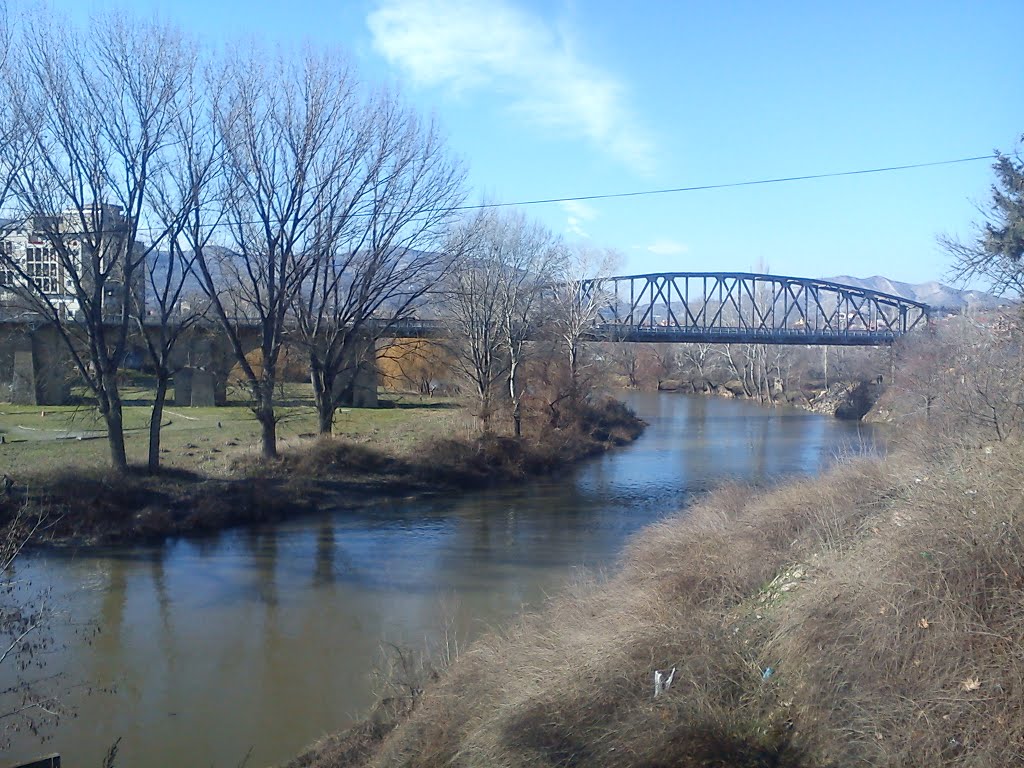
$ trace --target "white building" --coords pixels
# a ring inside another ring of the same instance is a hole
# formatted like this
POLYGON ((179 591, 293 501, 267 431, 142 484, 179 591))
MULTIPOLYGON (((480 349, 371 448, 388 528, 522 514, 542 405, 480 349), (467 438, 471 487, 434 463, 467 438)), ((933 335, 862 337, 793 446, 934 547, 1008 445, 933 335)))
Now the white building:
MULTIPOLYGON (((125 267, 126 253, 120 233, 127 237, 127 228, 120 206, 104 205, 86 213, 102 235, 83 238, 81 220, 78 211, 67 211, 59 216, 31 217, 27 219, 0 221, 0 305, 9 314, 13 311, 31 312, 40 300, 25 289, 26 280, 31 280, 50 304, 56 307, 63 317, 79 317, 80 309, 75 283, 77 276, 84 291, 90 292, 95 285, 95 260, 90 243, 97 243, 117 261, 106 276, 102 301, 104 317, 115 318, 120 315, 126 298, 130 296, 140 311, 144 312, 145 290, 145 266, 141 264, 132 272, 130 289, 125 291, 125 267)), ((139 259, 140 243, 134 242, 131 251, 139 259)), ((107 269, 101 256, 98 268, 107 269)))

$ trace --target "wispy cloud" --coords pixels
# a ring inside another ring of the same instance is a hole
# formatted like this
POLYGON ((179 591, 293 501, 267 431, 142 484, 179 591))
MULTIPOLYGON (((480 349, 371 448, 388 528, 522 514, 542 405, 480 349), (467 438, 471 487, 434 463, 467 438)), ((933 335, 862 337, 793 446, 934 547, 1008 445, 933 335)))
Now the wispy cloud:
POLYGON ((624 86, 615 76, 582 60, 558 28, 544 19, 501 0, 383 0, 367 19, 375 49, 419 85, 449 88, 458 94, 481 89, 503 94, 512 110, 527 122, 562 132, 573 138, 582 137, 639 173, 649 173, 653 166, 653 148, 627 107, 624 86))
POLYGON ((594 220, 597 216, 597 211, 591 206, 579 201, 562 201, 559 204, 567 214, 566 229, 568 233, 580 238, 589 239, 590 235, 584 228, 584 223, 594 220))
POLYGON ((667 256, 682 255, 688 251, 688 247, 684 244, 670 239, 660 238, 645 247, 645 250, 656 255, 667 256))

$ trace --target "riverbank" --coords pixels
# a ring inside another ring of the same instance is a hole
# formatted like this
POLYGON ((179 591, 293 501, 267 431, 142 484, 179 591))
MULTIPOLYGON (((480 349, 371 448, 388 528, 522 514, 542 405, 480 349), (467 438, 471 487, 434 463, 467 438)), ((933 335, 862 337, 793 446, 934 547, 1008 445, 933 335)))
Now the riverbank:
POLYGON ((953 431, 912 433, 885 458, 861 458, 843 463, 824 475, 758 494, 743 486, 724 487, 684 513, 653 525, 632 541, 616 576, 579 585, 501 633, 491 633, 446 668, 425 666, 420 677, 381 701, 365 723, 322 742, 289 764, 289 768, 334 768, 338 766, 678 766, 1009 765, 1020 761, 1024 747, 1024 661, 1017 643, 1024 629, 1019 607, 1024 601, 1024 531, 1021 527, 1024 446, 1002 443, 986 444, 953 431), (671 686, 655 696, 655 670, 671 678, 671 686))
POLYGON ((749 400, 768 405, 787 405, 812 412, 845 420, 859 421, 865 418, 885 391, 884 385, 877 379, 871 380, 839 381, 827 386, 823 383, 793 388, 777 381, 769 395, 760 397, 750 395, 740 380, 716 381, 705 379, 683 380, 664 380, 657 385, 660 391, 749 400))
MULTIPOLYGON (((574 423, 556 431, 529 424, 522 439, 494 433, 479 435, 454 428, 451 419, 439 419, 432 408, 421 424, 408 421, 396 430, 388 430, 386 416, 380 426, 344 437, 295 436, 285 441, 279 461, 260 461, 251 450, 237 450, 230 459, 219 458, 214 469, 209 464, 225 449, 212 443, 211 433, 224 447, 241 445, 224 410, 217 410, 216 429, 181 446, 188 457, 206 462, 169 466, 158 476, 149 476, 139 469, 120 477, 89 461, 90 453, 77 454, 81 441, 29 445, 27 450, 42 454, 48 449, 65 454, 65 461, 51 457, 34 471, 21 463, 0 492, 0 526, 40 524, 33 539, 39 544, 99 544, 207 533, 242 524, 278 521, 325 507, 356 506, 390 498, 463 491, 551 473, 582 459, 637 439, 645 424, 623 404, 611 399, 582 406, 574 423)), ((5 444, 4 451, 19 450, 19 444, 5 444)), ((94 440, 89 445, 103 447, 106 441, 94 440)))

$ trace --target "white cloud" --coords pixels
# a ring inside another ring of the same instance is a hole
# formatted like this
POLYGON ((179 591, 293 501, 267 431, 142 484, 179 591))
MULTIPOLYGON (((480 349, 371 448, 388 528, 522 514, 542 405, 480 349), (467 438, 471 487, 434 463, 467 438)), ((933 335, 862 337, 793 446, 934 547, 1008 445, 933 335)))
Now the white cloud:
POLYGON ((638 172, 649 173, 653 166, 653 150, 624 103, 624 85, 612 75, 581 60, 555 26, 502 0, 384 0, 367 18, 375 49, 409 76, 416 85, 446 87, 459 94, 480 88, 505 95, 512 111, 530 123, 562 132, 572 138, 583 137, 638 172))
POLYGON ((566 227, 566 231, 572 235, 584 239, 589 239, 590 235, 583 227, 581 220, 576 217, 571 216, 567 218, 566 227))
POLYGON ((566 231, 570 234, 580 238, 590 239, 590 235, 584 228, 584 223, 593 220, 597 217, 597 211, 592 206, 580 201, 561 201, 559 204, 567 214, 566 227, 566 231))
POLYGON ((645 247, 647 251, 656 255, 665 256, 669 256, 682 255, 688 251, 688 246, 679 242, 664 238, 660 238, 645 247))

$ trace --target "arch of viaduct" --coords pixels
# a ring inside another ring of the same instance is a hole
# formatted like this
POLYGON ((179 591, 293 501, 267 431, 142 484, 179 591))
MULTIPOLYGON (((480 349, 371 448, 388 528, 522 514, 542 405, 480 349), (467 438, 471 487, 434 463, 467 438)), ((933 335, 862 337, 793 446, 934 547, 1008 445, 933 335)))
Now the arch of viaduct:
MULTIPOLYGON (((0 400, 21 404, 60 405, 69 401, 71 383, 76 377, 65 342, 51 323, 24 319, 0 320, 0 400)), ((236 363, 236 357, 227 336, 215 325, 194 325, 183 333, 173 351, 171 365, 176 372, 173 377, 173 404, 177 406, 212 406, 226 404, 229 376, 236 363)), ((353 361, 352 405, 363 407, 377 406, 376 360, 353 361)), ((240 341, 246 354, 259 349, 262 339, 258 329, 254 326, 239 328, 240 341)), ((128 343, 141 353, 144 342, 136 330, 128 343)))
MULTIPOLYGON (((583 281, 576 299, 593 320, 586 338, 606 342, 701 343, 739 343, 860 346, 888 345, 928 322, 929 306, 897 296, 821 280, 753 273, 692 272, 620 276, 583 281)), ((54 327, 22 318, 0 319, 0 400, 39 404, 59 404, 68 401, 67 353, 54 327)), ((227 376, 235 362, 227 338, 214 326, 196 326, 188 330, 176 348, 175 405, 216 405, 225 402, 227 376)), ((411 319, 390 325, 389 336, 417 338, 442 338, 448 334, 444 323, 436 320, 411 319)), ((354 405, 376 405, 376 373, 374 360, 357 361, 354 405)), ((255 327, 241 333, 245 350, 257 349, 260 337, 255 327)))

